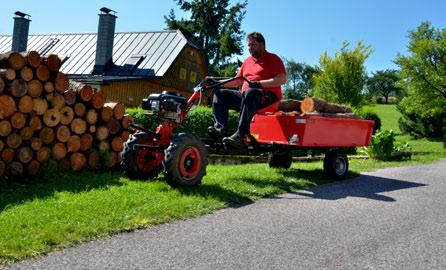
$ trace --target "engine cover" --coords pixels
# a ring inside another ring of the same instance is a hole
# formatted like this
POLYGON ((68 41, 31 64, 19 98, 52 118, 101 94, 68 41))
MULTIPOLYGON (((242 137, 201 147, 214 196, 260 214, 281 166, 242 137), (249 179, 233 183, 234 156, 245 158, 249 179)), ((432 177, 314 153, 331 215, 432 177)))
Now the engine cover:
POLYGON ((150 110, 157 114, 159 116, 157 117, 173 120, 177 122, 181 122, 180 115, 181 111, 185 111, 187 108, 187 99, 176 92, 170 91, 164 91, 160 94, 151 94, 147 99, 143 99, 142 106, 143 109, 150 110))

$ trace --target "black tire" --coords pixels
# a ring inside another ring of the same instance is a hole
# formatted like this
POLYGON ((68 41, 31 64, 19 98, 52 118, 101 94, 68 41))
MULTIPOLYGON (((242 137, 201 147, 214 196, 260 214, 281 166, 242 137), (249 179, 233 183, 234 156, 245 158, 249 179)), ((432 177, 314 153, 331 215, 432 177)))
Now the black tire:
POLYGON ((162 161, 164 157, 163 151, 150 151, 146 149, 141 148, 133 149, 134 144, 150 144, 153 140, 153 135, 145 133, 140 131, 134 134, 125 142, 123 150, 121 153, 121 166, 123 169, 125 175, 132 179, 150 179, 154 178, 158 175, 162 168, 162 161))
POLYGON ((325 154, 324 163, 324 173, 329 177, 335 180, 341 180, 345 179, 348 172, 349 164, 348 159, 346 155, 341 153, 337 150, 333 150, 331 151, 330 151, 325 154))
POLYGON ((290 168, 292 163, 292 159, 291 155, 287 152, 271 152, 269 153, 268 154, 268 163, 270 168, 279 168, 288 169, 290 168))
POLYGON ((173 138, 169 146, 165 151, 165 156, 163 164, 167 183, 173 187, 182 186, 195 186, 201 184, 202 177, 206 174, 207 158, 207 151, 203 143, 196 137, 190 134, 185 133, 181 133, 173 138))

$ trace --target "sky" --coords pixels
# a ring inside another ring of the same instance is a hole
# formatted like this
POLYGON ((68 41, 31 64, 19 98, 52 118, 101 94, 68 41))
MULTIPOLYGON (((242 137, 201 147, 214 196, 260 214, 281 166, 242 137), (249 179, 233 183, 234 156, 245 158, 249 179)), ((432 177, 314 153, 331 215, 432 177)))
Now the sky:
MULTIPOLYGON (((422 21, 430 21, 435 28, 446 29, 446 0, 249 0, 245 17, 242 23, 242 30, 246 33, 255 31, 263 33, 265 37, 267 50, 287 59, 312 65, 318 65, 320 55, 327 52, 331 57, 341 48, 343 41, 349 41, 351 50, 361 40, 373 49, 373 53, 365 62, 366 70, 369 74, 376 71, 397 67, 393 62, 398 53, 407 55, 408 32, 415 29, 422 21)), ((0 35, 12 35, 14 11, 20 11, 31 15, 30 34, 73 33, 93 33, 97 31, 99 9, 105 6, 117 12, 116 32, 145 31, 162 30, 166 28, 164 17, 173 8, 177 17, 188 16, 179 10, 174 0, 112 0, 108 1, 92 0, 65 1, 59 0, 16 0, 14 1, 2 1, 0 12, 0 35)), ((244 54, 240 57, 241 61, 249 54, 244 41, 244 54)))

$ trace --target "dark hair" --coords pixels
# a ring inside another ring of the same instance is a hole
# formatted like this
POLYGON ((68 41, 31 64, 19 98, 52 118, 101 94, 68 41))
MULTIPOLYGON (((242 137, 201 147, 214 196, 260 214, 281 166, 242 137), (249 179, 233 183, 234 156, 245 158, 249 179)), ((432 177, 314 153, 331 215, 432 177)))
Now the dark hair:
POLYGON ((262 34, 258 32, 252 32, 247 35, 247 38, 252 38, 256 40, 256 41, 264 44, 265 46, 265 40, 262 34))

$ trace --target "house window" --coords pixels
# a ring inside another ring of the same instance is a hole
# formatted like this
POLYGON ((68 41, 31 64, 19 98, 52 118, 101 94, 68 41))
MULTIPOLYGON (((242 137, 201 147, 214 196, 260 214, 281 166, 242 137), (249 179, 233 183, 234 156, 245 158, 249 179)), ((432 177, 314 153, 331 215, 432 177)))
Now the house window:
POLYGON ((197 78, 197 76, 196 72, 192 71, 191 70, 190 77, 190 82, 195 83, 197 78))
POLYGON ((185 68, 180 68, 180 79, 182 80, 186 80, 187 76, 186 75, 187 72, 185 68))

